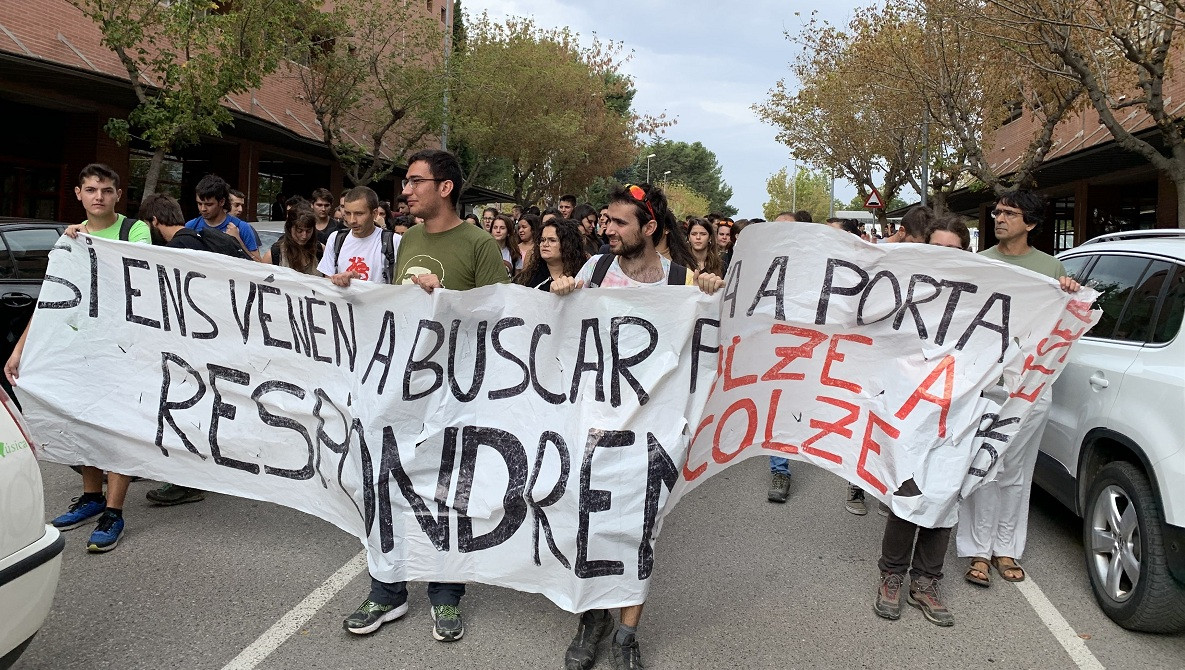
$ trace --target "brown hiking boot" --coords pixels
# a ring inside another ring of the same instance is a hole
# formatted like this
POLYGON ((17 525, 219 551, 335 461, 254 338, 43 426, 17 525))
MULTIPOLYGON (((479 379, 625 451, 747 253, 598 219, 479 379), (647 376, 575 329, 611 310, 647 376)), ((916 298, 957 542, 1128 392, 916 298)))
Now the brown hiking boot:
POLYGON ((900 619, 902 607, 900 593, 904 583, 904 574, 883 572, 874 607, 874 613, 883 618, 894 620, 900 619))
POLYGON ((911 582, 907 603, 921 610, 926 619, 937 625, 945 627, 954 626, 954 618, 942 601, 938 579, 920 578, 911 582))

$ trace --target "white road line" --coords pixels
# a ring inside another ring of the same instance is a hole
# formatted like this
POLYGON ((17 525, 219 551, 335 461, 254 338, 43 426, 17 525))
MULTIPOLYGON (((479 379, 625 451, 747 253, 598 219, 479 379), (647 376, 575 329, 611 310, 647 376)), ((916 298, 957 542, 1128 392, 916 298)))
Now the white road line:
POLYGON ((224 666, 222 670, 252 670, 263 661, 285 641, 294 634, 322 607, 356 576, 367 569, 366 553, 364 549, 351 559, 328 578, 322 584, 282 617, 250 645, 224 666))
POLYGON ((1105 670, 1105 666, 1091 653, 1087 646, 1039 587, 1029 576, 1023 581, 1014 583, 1021 593, 1080 670, 1105 670))

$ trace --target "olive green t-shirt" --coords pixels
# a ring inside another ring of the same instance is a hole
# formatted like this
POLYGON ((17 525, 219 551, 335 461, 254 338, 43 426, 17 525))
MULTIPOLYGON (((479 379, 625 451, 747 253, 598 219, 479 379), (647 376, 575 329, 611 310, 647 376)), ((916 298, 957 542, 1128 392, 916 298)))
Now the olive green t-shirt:
POLYGON ((413 226, 402 236, 397 252, 394 284, 410 284, 412 275, 435 274, 444 288, 454 290, 465 290, 497 283, 507 283, 509 279, 496 241, 481 228, 463 222, 451 229, 440 233, 427 233, 424 223, 413 226))
POLYGON ((1000 252, 997 245, 980 252, 980 255, 996 260, 1019 266, 1044 275, 1056 280, 1067 275, 1064 265, 1056 258, 1032 247, 1025 255, 1006 255, 1000 252))
MULTIPOLYGON (((128 241, 135 243, 146 243, 151 244, 151 234, 148 224, 143 221, 137 220, 130 228, 128 241)), ((125 216, 120 213, 112 225, 104 228, 88 231, 88 233, 96 237, 112 240, 119 240, 120 232, 125 216)), ((85 220, 83 224, 88 223, 85 220)))

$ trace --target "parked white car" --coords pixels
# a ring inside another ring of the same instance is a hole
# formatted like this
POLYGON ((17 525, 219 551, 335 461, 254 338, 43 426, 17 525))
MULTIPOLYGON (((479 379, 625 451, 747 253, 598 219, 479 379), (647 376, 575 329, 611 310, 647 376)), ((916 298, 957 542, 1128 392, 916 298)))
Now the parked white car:
POLYGON ((0 612, 0 670, 9 668, 29 644, 48 614, 57 586, 65 541, 58 530, 45 523, 42 481, 33 443, 19 411, 6 393, 0 389, 0 506, 4 519, 0 526, 0 612))
POLYGON ((1148 230, 1104 235, 1058 255, 1072 276, 1098 290, 1102 319, 1073 348, 1069 362, 1053 389, 1053 402, 1041 447, 1034 481, 1083 518, 1083 544, 1087 570, 1098 604, 1113 621, 1126 628, 1149 632, 1185 631, 1185 441, 1185 334, 1181 334, 1185 303, 1185 230, 1148 230))

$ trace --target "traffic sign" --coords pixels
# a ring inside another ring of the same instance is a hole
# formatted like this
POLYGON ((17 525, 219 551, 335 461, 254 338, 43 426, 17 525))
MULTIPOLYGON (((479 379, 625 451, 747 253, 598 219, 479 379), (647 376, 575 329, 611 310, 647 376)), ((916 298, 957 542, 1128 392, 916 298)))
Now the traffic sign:
POLYGON ((865 208, 870 209, 882 209, 885 207, 882 196, 874 186, 872 192, 867 199, 864 205, 865 208))

